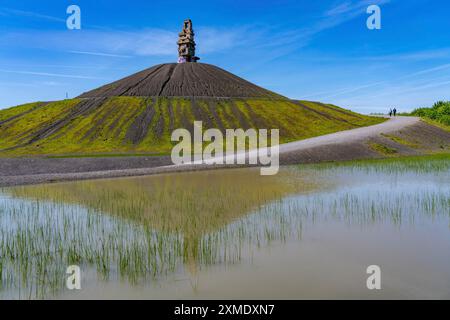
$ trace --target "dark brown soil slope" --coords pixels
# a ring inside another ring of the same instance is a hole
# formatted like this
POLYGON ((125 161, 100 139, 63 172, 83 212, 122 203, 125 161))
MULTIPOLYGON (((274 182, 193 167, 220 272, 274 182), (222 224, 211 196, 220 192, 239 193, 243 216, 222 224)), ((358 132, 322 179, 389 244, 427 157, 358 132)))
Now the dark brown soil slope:
POLYGON ((243 98, 247 97, 270 98, 283 98, 282 96, 255 85, 222 69, 212 65, 197 63, 186 63, 180 64, 173 63, 157 65, 117 81, 93 90, 82 94, 79 98, 123 96, 160 97, 214 97, 243 98))

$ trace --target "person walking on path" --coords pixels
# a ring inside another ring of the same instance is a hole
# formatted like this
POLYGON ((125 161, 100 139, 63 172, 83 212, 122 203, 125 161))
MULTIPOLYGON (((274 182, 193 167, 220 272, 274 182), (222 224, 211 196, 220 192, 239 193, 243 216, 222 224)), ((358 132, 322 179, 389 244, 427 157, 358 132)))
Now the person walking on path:
POLYGON ((389 112, 389 117, 392 117, 392 114, 393 112, 391 108, 389 112))
POLYGON ((397 112, 396 108, 394 108, 393 111, 394 117, 395 117, 397 112))

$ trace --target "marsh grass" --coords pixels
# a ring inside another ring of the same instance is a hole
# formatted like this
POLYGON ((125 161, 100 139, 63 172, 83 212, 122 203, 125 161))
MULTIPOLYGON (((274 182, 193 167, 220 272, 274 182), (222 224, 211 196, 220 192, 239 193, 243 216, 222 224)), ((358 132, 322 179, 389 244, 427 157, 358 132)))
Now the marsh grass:
POLYGON ((4 189, 0 201, 0 296, 29 299, 50 297, 64 291, 67 265, 76 264, 85 269, 96 269, 99 281, 127 281, 134 285, 162 281, 170 274, 195 273, 209 266, 241 263, 255 250, 261 250, 273 244, 293 240, 298 241, 311 225, 327 221, 334 221, 367 228, 380 224, 394 225, 397 229, 423 220, 450 219, 448 186, 450 162, 443 156, 399 161, 359 162, 340 164, 329 164, 283 168, 279 177, 261 177, 257 169, 245 169, 177 174, 127 179, 101 180, 4 189))
POLYGON ((299 168, 305 170, 319 170, 323 172, 335 172, 345 168, 346 172, 357 172, 361 171, 365 174, 375 173, 398 174, 408 173, 415 174, 434 174, 447 173, 450 169, 450 154, 446 153, 440 153, 440 154, 413 156, 405 156, 394 158, 357 160, 337 162, 327 162, 316 164, 300 165, 299 168))

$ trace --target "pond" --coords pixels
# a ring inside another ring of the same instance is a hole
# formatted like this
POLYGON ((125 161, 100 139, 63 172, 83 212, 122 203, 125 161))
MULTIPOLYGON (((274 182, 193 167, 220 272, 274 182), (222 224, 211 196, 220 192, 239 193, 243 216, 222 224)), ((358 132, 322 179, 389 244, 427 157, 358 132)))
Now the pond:
POLYGON ((254 299, 431 299, 450 299, 450 162, 448 157, 426 157, 394 160, 283 167, 277 176, 260 176, 259 169, 255 168, 180 173, 132 178, 98 180, 7 188, 0 190, 0 298, 7 299, 254 299), (81 269, 81 290, 69 290, 66 286, 66 268, 75 264, 81 269), (368 290, 366 283, 368 277, 367 266, 378 265, 381 271, 381 290, 368 290))

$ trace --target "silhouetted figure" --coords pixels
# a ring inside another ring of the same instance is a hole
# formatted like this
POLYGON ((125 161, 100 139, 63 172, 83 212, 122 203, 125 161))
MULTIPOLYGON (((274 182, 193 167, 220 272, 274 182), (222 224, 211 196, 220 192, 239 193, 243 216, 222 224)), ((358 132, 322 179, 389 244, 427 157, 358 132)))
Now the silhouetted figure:
POLYGON ((396 108, 394 108, 393 111, 394 117, 395 117, 397 112, 396 108))
POLYGON ((392 113, 393 113, 392 109, 390 109, 389 114, 390 117, 392 117, 392 113))

